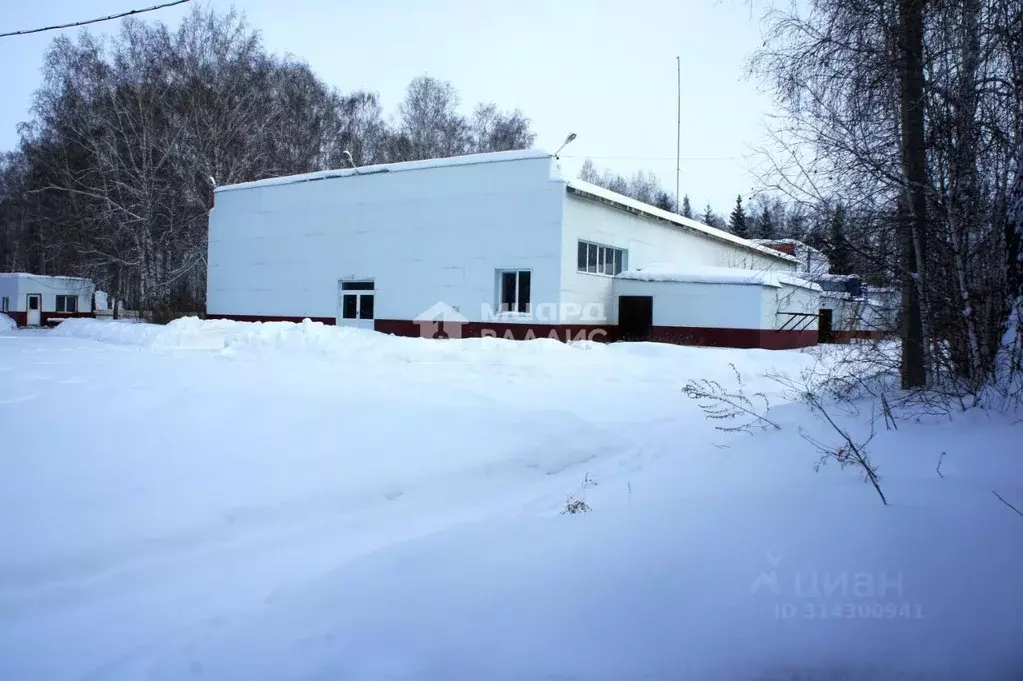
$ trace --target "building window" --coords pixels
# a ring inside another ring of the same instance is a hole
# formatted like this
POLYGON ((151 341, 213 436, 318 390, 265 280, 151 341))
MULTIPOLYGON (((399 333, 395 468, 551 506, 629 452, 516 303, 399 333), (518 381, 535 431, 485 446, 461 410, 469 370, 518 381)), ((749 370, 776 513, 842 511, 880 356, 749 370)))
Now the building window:
POLYGON ((368 320, 374 319, 374 309, 375 281, 345 281, 341 283, 342 299, 342 318, 353 320, 357 319, 368 320))
POLYGON ((529 313, 531 298, 531 270, 508 270, 498 272, 500 312, 508 312, 529 313))
POLYGON ((5 312, 5 313, 9 311, 9 297, 3 297, 0 301, 0 312, 5 312))
POLYGON ((626 268, 627 254, 626 250, 590 242, 578 241, 577 270, 581 272, 613 276, 619 274, 626 268))
POLYGON ((359 296, 359 318, 372 320, 374 317, 374 294, 363 294, 359 296))
POLYGON ((69 295, 56 295, 56 303, 55 312, 60 313, 73 313, 77 312, 77 296, 69 295))

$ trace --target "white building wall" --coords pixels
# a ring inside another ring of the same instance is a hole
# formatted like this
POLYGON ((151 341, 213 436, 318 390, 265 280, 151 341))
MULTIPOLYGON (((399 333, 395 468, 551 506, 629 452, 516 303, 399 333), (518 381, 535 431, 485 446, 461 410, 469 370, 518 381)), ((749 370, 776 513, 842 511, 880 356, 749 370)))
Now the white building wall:
POLYGON ((298 183, 218 190, 210 221, 207 309, 209 314, 297 317, 336 317, 338 313, 338 278, 367 278, 375 280, 375 319, 412 320, 439 301, 454 307, 470 321, 482 321, 484 311, 497 308, 497 269, 531 269, 531 299, 534 303, 559 301, 561 254, 561 219, 565 184, 550 180, 551 157, 538 155, 530 158, 392 172, 370 173, 298 183))
POLYGON ((616 320, 618 296, 653 296, 653 326, 746 329, 773 328, 760 326, 763 318, 761 312, 761 291, 763 287, 759 285, 698 283, 615 279, 612 299, 613 315, 616 320))
POLYGON ((820 298, 819 309, 832 309, 832 330, 837 331, 852 331, 860 329, 859 317, 861 310, 862 302, 845 298, 838 294, 829 295, 826 291, 820 298))
POLYGON ((828 304, 833 306, 833 329, 841 331, 865 331, 869 332, 882 331, 891 331, 897 328, 893 323, 892 317, 887 310, 876 304, 871 304, 863 299, 846 299, 842 300, 830 299, 828 304))
POLYGON ((869 303, 864 302, 861 312, 861 329, 867 331, 889 332, 894 331, 897 327, 894 315, 893 310, 886 308, 880 301, 873 301, 869 303))
MULTIPOLYGON (((673 263, 696 266, 717 266, 776 271, 795 271, 795 264, 765 254, 761 254, 707 238, 644 216, 637 215, 578 196, 570 194, 565 199, 561 252, 561 301, 569 306, 583 306, 596 301, 605 311, 606 320, 564 320, 573 321, 617 323, 617 313, 612 291, 613 276, 577 272, 577 244, 582 240, 628 250, 626 266, 633 269, 659 263, 673 263)), ((698 325, 719 328, 756 328, 760 320, 759 315, 751 322, 744 311, 739 315, 744 321, 744 326, 730 326, 723 321, 698 325)), ((722 309, 717 311, 724 320, 728 312, 722 309)), ((758 287, 747 287, 756 292, 758 287)))
POLYGON ((18 294, 18 279, 19 275, 13 274, 4 274, 0 273, 0 302, 4 298, 8 298, 9 311, 22 311, 24 306, 24 301, 18 294))
MULTIPOLYGON (((764 287, 761 294, 762 302, 763 329, 778 330, 787 324, 786 329, 793 329, 792 317, 778 312, 806 313, 815 315, 819 314, 820 304, 820 296, 818 291, 784 284, 780 287, 764 287)), ((795 328, 802 330, 816 330, 819 322, 815 319, 804 328, 805 320, 800 320, 795 328)))

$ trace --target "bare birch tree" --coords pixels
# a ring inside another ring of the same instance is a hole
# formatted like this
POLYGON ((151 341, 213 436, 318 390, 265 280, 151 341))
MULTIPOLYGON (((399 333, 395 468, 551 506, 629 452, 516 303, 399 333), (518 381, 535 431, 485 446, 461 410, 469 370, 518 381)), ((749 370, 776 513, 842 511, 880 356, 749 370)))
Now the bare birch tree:
POLYGON ((991 379, 1012 303, 1014 230, 1009 228, 1013 189, 1019 186, 1019 155, 1023 142, 1023 98, 1020 94, 1023 17, 1017 0, 814 0, 806 7, 773 8, 768 16, 769 38, 752 62, 752 71, 770 83, 782 112, 771 121, 772 143, 763 150, 765 186, 807 207, 843 204, 846 210, 848 247, 861 266, 875 252, 872 276, 901 288, 902 386, 909 388, 927 386, 974 394, 991 379), (892 258, 892 236, 897 234, 898 258, 892 258))
POLYGON ((413 81, 392 125, 385 120, 376 94, 362 91, 343 93, 324 84, 303 61, 268 54, 256 33, 238 13, 196 8, 176 28, 129 18, 109 40, 88 34, 54 39, 45 58, 42 83, 35 96, 32 119, 21 127, 21 148, 0 159, 0 268, 89 276, 113 296, 153 318, 202 312, 205 290, 208 216, 215 186, 348 165, 347 151, 358 165, 529 147, 535 138, 522 112, 503 112, 494 104, 480 104, 470 115, 459 112, 457 92, 451 84, 424 76, 413 81))

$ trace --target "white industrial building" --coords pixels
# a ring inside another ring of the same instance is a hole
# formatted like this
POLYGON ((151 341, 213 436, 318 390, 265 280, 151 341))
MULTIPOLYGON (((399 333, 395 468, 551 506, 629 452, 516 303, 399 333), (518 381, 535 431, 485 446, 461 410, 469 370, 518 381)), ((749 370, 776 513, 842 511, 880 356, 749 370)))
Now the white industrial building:
POLYGON ((94 285, 89 279, 59 276, 47 276, 24 273, 0 273, 0 313, 12 318, 18 326, 40 326, 56 323, 70 317, 93 316, 93 305, 94 285))
POLYGON ((819 342, 842 342, 857 339, 880 339, 894 334, 897 327, 898 297, 892 295, 892 290, 864 286, 858 275, 844 275, 825 273, 802 275, 821 287, 820 300, 819 342))
POLYGON ((799 277, 820 286, 820 309, 818 315, 818 341, 823 343, 830 342, 842 342, 858 339, 878 339, 894 335, 896 331, 899 299, 896 291, 886 287, 864 286, 857 274, 831 274, 831 263, 825 254, 801 241, 793 239, 773 239, 769 240, 752 240, 756 243, 796 257, 799 277))
POLYGON ((561 174, 552 155, 539 151, 516 151, 321 172, 218 187, 210 217, 207 304, 208 317, 256 321, 309 319, 403 335, 539 337, 613 339, 624 338, 771 348, 807 346, 817 342, 818 286, 791 276, 798 266, 794 257, 561 174))
POLYGON ((616 278, 614 288, 619 324, 626 329, 634 327, 628 318, 638 308, 649 306, 654 332, 649 336, 656 340, 684 344, 777 349, 817 343, 819 287, 787 272, 732 269, 720 267, 681 267, 674 265, 656 265, 624 272, 616 278), (759 325, 749 324, 752 319, 760 319, 759 325), (679 319, 685 319, 685 325, 676 324, 679 319))
POLYGON ((771 248, 793 256, 797 262, 797 272, 806 273, 811 275, 826 274, 830 272, 831 265, 827 256, 822 252, 797 239, 785 238, 778 239, 750 239, 753 243, 771 248))

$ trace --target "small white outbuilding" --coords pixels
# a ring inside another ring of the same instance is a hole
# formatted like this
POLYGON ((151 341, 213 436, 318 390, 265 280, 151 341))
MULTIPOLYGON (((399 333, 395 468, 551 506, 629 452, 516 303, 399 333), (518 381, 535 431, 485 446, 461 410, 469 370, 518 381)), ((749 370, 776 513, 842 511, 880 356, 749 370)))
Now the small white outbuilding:
POLYGON ((892 291, 864 286, 857 275, 813 274, 805 277, 821 286, 819 342, 843 342, 855 339, 878 339, 894 334, 897 327, 898 298, 891 295, 892 291))
POLYGON ((95 288, 91 280, 77 277, 48 276, 25 273, 0 273, 0 312, 13 319, 19 327, 34 327, 57 323, 67 318, 93 316, 93 296, 95 288))
POLYGON ((855 274, 832 274, 830 261, 824 253, 798 240, 792 239, 776 239, 772 240, 753 240, 758 244, 792 255, 798 262, 798 276, 821 287, 818 329, 818 342, 842 342, 855 339, 876 339, 891 336, 896 332, 899 298, 897 291, 887 287, 874 287, 863 285, 859 276, 855 274))
POLYGON ((619 332, 622 338, 636 338, 685 344, 777 349, 808 346, 816 343, 820 287, 790 273, 715 267, 682 267, 661 264, 626 271, 616 277, 615 286, 619 332))

